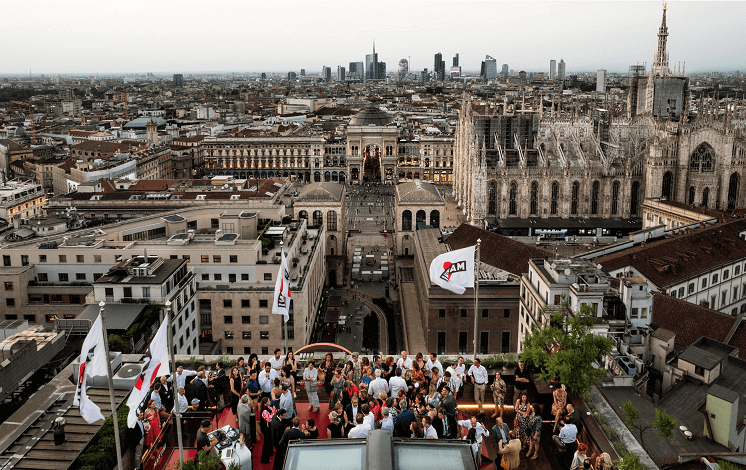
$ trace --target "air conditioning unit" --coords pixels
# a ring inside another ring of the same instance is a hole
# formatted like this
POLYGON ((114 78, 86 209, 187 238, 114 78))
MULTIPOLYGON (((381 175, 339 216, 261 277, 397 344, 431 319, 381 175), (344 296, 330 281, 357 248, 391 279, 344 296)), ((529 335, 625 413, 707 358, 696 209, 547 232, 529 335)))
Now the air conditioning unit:
POLYGON ((142 373, 144 365, 140 363, 127 363, 122 366, 113 377, 113 384, 115 389, 124 390, 132 390, 140 374, 142 373))
MULTIPOLYGON (((105 375, 101 376, 88 377, 86 383, 88 386, 108 388, 108 379, 105 375)), ((110 352, 111 369, 116 370, 122 363, 122 352, 110 352)), ((79 360, 72 363, 73 371, 77 371, 72 376, 73 383, 78 384, 78 373, 80 365, 79 360)), ((130 387, 130 388, 131 389, 134 385, 134 381, 130 387)))

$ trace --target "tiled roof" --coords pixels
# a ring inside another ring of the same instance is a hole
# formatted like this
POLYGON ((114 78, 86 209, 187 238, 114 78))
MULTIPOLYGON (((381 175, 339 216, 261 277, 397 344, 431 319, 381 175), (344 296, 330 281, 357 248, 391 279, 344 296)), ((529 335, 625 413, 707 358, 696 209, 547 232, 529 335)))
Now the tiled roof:
POLYGON ((660 293, 653 291, 653 307, 652 324, 665 328, 673 332, 676 336, 675 343, 687 347, 699 338, 705 336, 720 342, 725 341, 737 318, 729 315, 660 293))
POLYGON ((129 187, 128 191, 163 191, 179 180, 165 179, 161 179, 159 180, 141 180, 137 183, 129 187))
POLYGON ((501 235, 492 233, 467 224, 461 224, 448 238, 446 242, 454 250, 476 245, 477 239, 481 239, 480 261, 518 276, 528 272, 529 259, 550 257, 550 253, 530 245, 522 243, 501 235))
POLYGON ((746 230, 746 219, 738 219, 733 221, 695 230, 688 234, 680 234, 655 243, 638 246, 596 259, 606 271, 613 271, 628 266, 632 266, 658 287, 674 284, 720 264, 736 259, 746 257, 746 240, 739 237, 739 233, 746 230))
POLYGON ((296 202, 329 201, 341 201, 343 190, 344 189, 343 184, 331 182, 320 182, 306 185, 301 191, 299 195, 296 199, 296 202))
POLYGON ((106 153, 125 152, 129 151, 132 147, 126 144, 107 141, 94 141, 88 140, 72 146, 70 151, 76 151, 80 150, 84 151, 106 153))

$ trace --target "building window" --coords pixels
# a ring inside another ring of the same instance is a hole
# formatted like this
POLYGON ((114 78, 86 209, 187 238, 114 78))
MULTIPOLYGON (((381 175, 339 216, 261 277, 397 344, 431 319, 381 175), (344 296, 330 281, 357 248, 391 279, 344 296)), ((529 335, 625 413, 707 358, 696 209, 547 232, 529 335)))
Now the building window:
POLYGON ((632 183, 631 195, 630 208, 630 215, 637 215, 638 213, 639 183, 636 181, 632 183))
POLYGON ((6 291, 12 291, 13 289, 13 282, 4 282, 4 286, 6 291))
POLYGON ((3 255, 3 265, 6 266, 11 266, 11 257, 8 255, 3 255))
POLYGON ((221 281, 222 279, 222 274, 220 273, 214 273, 213 276, 213 280, 216 281, 221 281))
POLYGON ((13 298, 6 298, 6 306, 10 307, 14 307, 15 305, 15 299, 13 298))
POLYGON ((68 274, 69 273, 58 273, 58 278, 60 282, 68 282, 69 277, 68 274))
POLYGON ((266 299, 260 299, 259 302, 259 307, 262 308, 267 308, 268 306, 268 300, 266 299))
POLYGON ((76 273, 76 280, 80 280, 85 281, 86 279, 86 274, 84 273, 76 273))
POLYGON ((713 285, 717 283, 718 281, 718 275, 716 272, 712 277, 712 283, 713 285))
POLYGON ((551 189, 551 206, 550 210, 552 215, 557 215, 558 211, 558 202, 559 190, 559 186, 557 182, 553 182, 551 189))
POLYGON ((233 339, 234 335, 233 331, 229 330, 226 330, 224 333, 225 340, 226 339, 233 339))
POLYGON ((229 283, 235 283, 236 281, 236 274, 234 273, 230 273, 229 276, 229 283))
MULTIPOLYGON (((704 376, 705 370, 703 367, 695 365, 695 375, 704 376)), ((714 415, 711 416, 714 418, 714 415)))
POLYGON ((268 349, 268 347, 262 347, 261 350, 262 351, 261 354, 263 355, 267 355, 269 354, 268 349))
POLYGON ((501 346, 501 353, 505 354, 510 352, 510 332, 504 331, 503 333, 502 331, 501 346))
POLYGON ((723 273, 723 281, 727 280, 729 277, 729 271, 727 268, 723 273))
POLYGON ((204 263, 209 263, 209 255, 201 255, 201 262, 204 263))
POLYGON ((591 215, 598 215, 598 203, 600 188, 600 184, 598 181, 594 181, 592 185, 591 209, 591 215))
POLYGON ((741 267, 740 265, 736 265, 734 269, 734 276, 736 276, 740 274, 741 267))
POLYGON ((463 331, 461 331, 460 333, 459 331, 458 342, 458 353, 461 354, 467 354, 467 332, 463 331))
POLYGON ((269 331, 260 331, 260 339, 263 340, 269 340, 269 331))
POLYGON ((460 317, 462 318, 466 318, 467 316, 467 309, 461 309, 460 312, 460 317))
POLYGON ((250 308, 250 299, 241 299, 241 308, 250 308))
POLYGON ((224 323, 227 324, 232 324, 233 322, 233 318, 231 315, 228 315, 224 316, 224 323))
POLYGON ((238 261, 238 256, 236 255, 230 255, 229 258, 230 263, 237 263, 238 261))
POLYGON ((536 215, 538 211, 538 183, 535 181, 531 183, 530 202, 530 215, 536 215))
POLYGON ((647 317, 647 309, 646 307, 642 307, 641 309, 641 313, 640 318, 642 319, 646 319, 647 317))
POLYGON ((570 213, 573 215, 578 215, 578 201, 580 190, 580 184, 576 180, 572 185, 572 201, 570 205, 570 213))
POLYGON ((482 318, 488 318, 488 314, 489 310, 487 309, 483 309, 482 312, 482 318))
POLYGON ((612 194, 611 215, 617 215, 618 211, 618 207, 619 191, 620 183, 617 181, 615 181, 612 186, 612 194))
POLYGON ((249 315, 243 315, 242 318, 242 323, 245 324, 250 324, 251 322, 251 316, 249 315))
POLYGON ((233 355, 234 353, 234 348, 232 347, 226 347, 226 351, 227 355, 233 355))
POLYGON ((221 263, 221 255, 213 255, 213 263, 221 263))
POLYGON ((66 263, 66 255, 59 255, 59 262, 62 263, 66 263))
POLYGON ((320 227, 323 223, 323 214, 321 211, 317 210, 318 211, 314 211, 312 216, 313 226, 318 227, 320 227))
POLYGON ((205 281, 209 281, 209 273, 202 273, 201 276, 201 280, 205 281))
POLYGON ((688 295, 693 293, 695 289, 695 285, 694 283, 690 283, 688 286, 688 295))
POLYGON ((241 280, 244 281, 249 281, 249 274, 247 273, 242 273, 241 276, 241 280))
POLYGON ((271 281, 272 279, 272 273, 264 273, 264 280, 267 281, 271 281))
POLYGON ((633 318, 638 318, 638 308, 634 307, 631 309, 630 317, 633 318))
POLYGON ((21 255, 21 265, 24 266, 28 266, 29 264, 29 259, 28 255, 21 255))
POLYGON ((251 347, 246 347, 246 345, 243 349, 244 351, 244 355, 250 355, 251 353, 251 347))
POLYGON ((684 295, 684 287, 680 287, 678 291, 678 298, 682 298, 684 295))
POLYGON ((46 263, 47 261, 47 256, 45 255, 39 255, 39 262, 42 263, 46 263))
POLYGON ((485 331, 481 331, 483 332, 480 332, 480 354, 488 354, 489 346, 489 332, 485 331))
POLYGON ((702 279, 701 284, 701 288, 706 288, 707 286, 707 278, 703 278, 705 279, 702 279))
POLYGON ((510 309, 504 309, 503 314, 504 314, 504 318, 509 318, 510 316, 510 309))
POLYGON ((269 317, 268 315, 260 315, 260 324, 267 324, 270 322, 268 321, 269 317))
POLYGON ((250 340, 251 338, 251 332, 249 331, 243 331, 242 334, 242 339, 246 340, 250 340))
POLYGON ((81 254, 77 255, 76 256, 76 261, 79 263, 84 263, 84 255, 79 255, 81 254))
POLYGON ((232 308, 232 299, 223 299, 223 308, 232 308))
POLYGON ((331 210, 327 212, 327 230, 330 231, 337 231, 337 214, 335 211, 331 210))
POLYGON ((445 309, 439 309, 438 316, 440 318, 445 318, 445 309))
POLYGON ((496 184, 493 180, 489 185, 488 206, 488 215, 495 215, 497 211, 496 212, 497 198, 497 191, 496 184))
POLYGON ((405 210, 402 214, 402 230, 405 231, 411 231, 412 229, 412 215, 411 211, 407 210, 405 210))
POLYGON ((510 186, 509 197, 509 215, 517 215, 517 186, 515 182, 512 182, 510 186))

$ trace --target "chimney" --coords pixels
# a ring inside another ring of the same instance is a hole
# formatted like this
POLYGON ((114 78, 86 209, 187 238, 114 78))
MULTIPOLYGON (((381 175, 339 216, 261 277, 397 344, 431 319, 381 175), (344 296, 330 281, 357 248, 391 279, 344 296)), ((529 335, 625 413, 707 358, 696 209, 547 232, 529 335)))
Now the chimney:
POLYGON ((144 262, 147 263, 148 261, 147 249, 145 248, 143 248, 144 252, 144 262))

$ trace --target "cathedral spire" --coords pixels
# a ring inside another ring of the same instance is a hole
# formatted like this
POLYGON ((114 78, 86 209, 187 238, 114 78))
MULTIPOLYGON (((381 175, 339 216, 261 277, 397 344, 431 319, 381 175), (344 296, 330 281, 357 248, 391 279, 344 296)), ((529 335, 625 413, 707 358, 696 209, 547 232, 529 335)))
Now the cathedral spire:
POLYGON ((651 68, 651 75, 656 76, 654 75, 662 76, 669 75, 668 53, 666 51, 666 45, 668 33, 668 29, 666 23, 666 3, 664 3, 662 22, 658 34, 658 47, 655 55, 654 62, 651 68))

